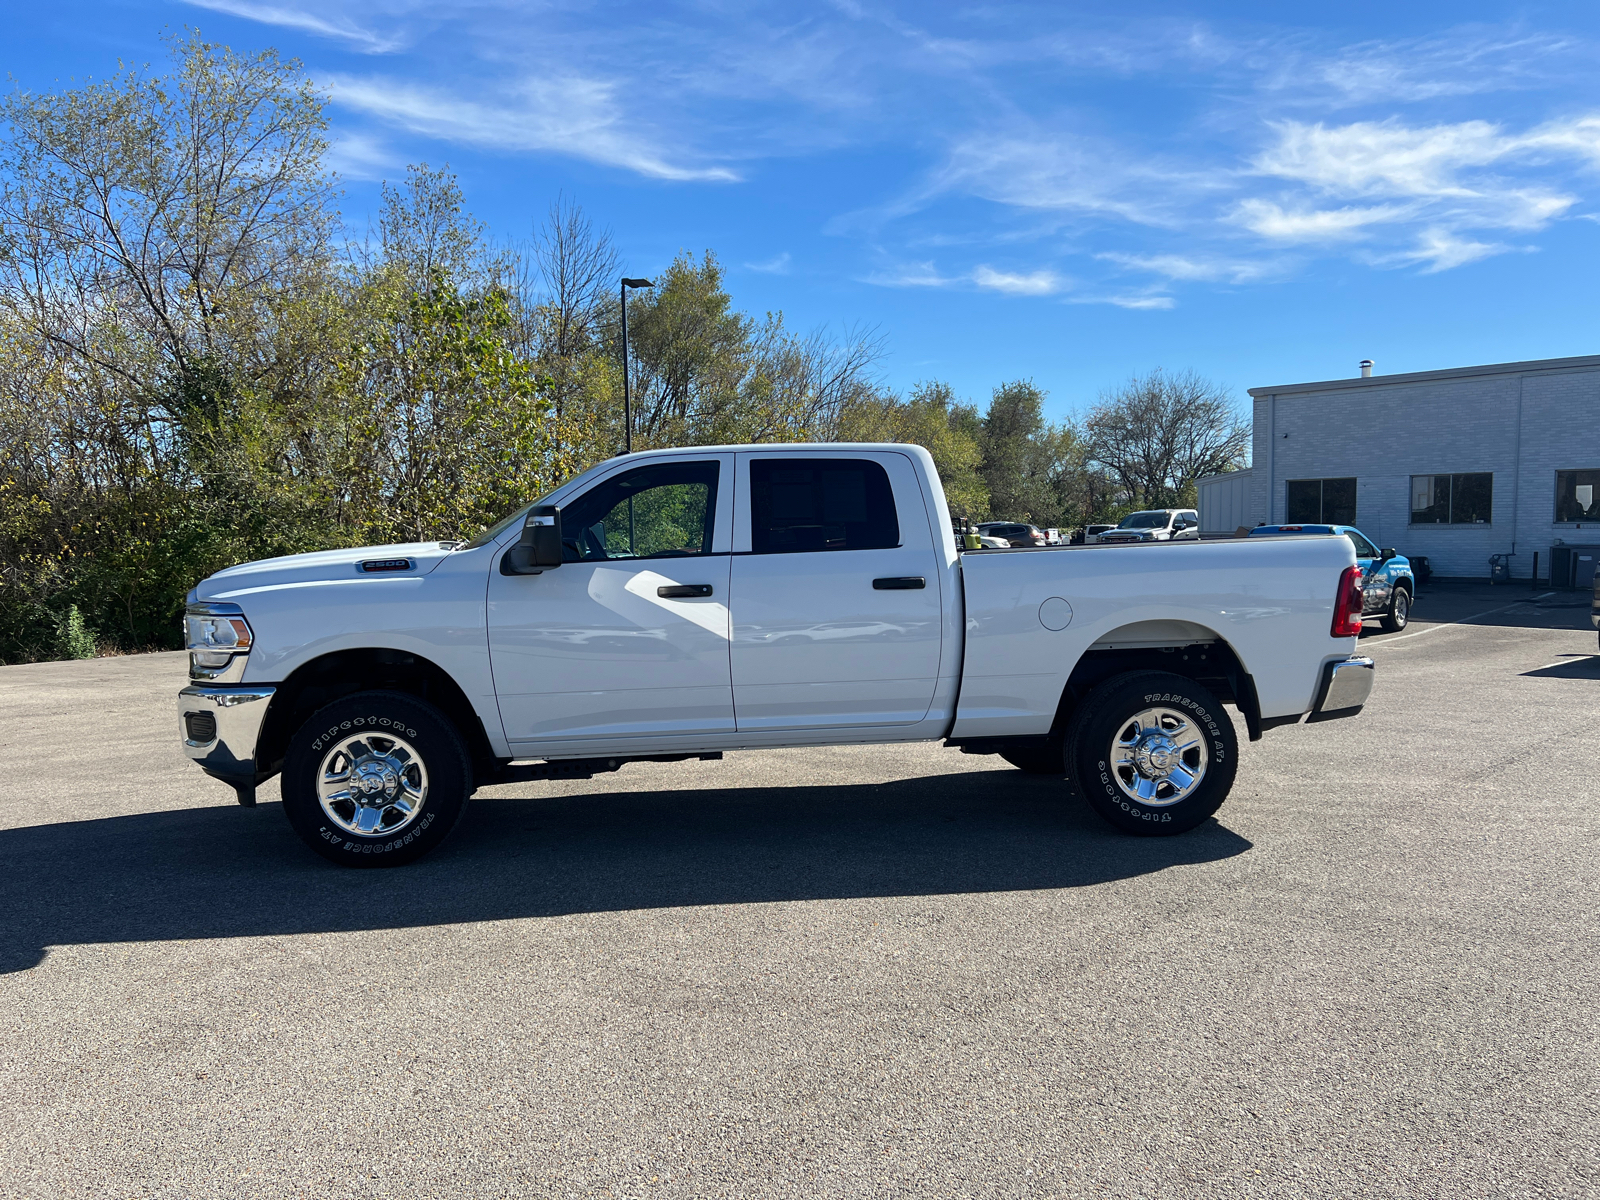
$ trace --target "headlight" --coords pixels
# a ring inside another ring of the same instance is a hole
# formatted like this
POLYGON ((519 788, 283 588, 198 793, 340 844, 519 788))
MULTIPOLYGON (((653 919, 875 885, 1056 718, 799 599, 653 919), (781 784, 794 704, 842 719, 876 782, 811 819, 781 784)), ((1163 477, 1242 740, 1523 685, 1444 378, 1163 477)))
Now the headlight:
POLYGON ((188 606, 185 616, 185 639, 191 662, 191 676, 210 677, 229 666, 236 656, 241 657, 247 654, 252 644, 252 632, 238 605, 213 602, 200 602, 188 606))

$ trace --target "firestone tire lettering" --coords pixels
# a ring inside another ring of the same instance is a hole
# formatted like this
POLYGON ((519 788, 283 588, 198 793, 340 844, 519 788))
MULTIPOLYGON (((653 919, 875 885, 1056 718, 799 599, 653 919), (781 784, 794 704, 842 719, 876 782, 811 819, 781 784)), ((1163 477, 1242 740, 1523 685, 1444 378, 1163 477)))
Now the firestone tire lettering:
POLYGON ((471 766, 459 735, 445 715, 419 698, 399 693, 367 692, 335 702, 311 718, 291 740, 283 771, 284 812, 299 836, 320 855, 342 865, 370 867, 408 863, 432 850, 449 835, 465 810, 472 784, 471 766), (429 787, 423 811, 408 830, 382 840, 361 838, 330 827, 317 795, 316 777, 323 751, 335 741, 361 729, 392 730, 412 742, 428 767, 429 787))

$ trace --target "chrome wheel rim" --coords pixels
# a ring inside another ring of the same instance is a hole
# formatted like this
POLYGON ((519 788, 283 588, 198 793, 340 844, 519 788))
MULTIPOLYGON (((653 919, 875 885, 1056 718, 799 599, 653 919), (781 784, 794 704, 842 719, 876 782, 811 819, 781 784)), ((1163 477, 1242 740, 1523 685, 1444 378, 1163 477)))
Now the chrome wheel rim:
POLYGON ((426 803, 429 783, 425 763, 414 747, 402 739, 387 734, 361 733, 344 739, 331 748, 322 760, 317 779, 318 800, 325 815, 346 833, 365 837, 391 835, 412 825, 426 803))
POLYGON ((1111 774, 1125 795, 1143 805, 1162 808, 1179 802, 1190 796, 1203 780, 1209 759, 1205 738, 1187 714, 1169 707, 1152 707, 1125 720, 1113 737, 1110 754, 1111 774))
POLYGON ((1408 623, 1409 603, 1407 593, 1402 590, 1397 590, 1394 605, 1394 611, 1395 623, 1402 628, 1408 623))

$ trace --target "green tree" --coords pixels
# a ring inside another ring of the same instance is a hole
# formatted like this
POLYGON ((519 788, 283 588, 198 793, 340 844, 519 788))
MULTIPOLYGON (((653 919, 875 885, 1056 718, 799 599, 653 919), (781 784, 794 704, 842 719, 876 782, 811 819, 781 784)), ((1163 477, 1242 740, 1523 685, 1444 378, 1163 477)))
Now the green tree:
POLYGON ((700 260, 682 253, 657 277, 653 291, 629 300, 630 346, 633 354, 634 440, 638 446, 808 440, 831 438, 847 403, 875 389, 869 373, 882 352, 881 342, 871 331, 853 330, 837 341, 822 331, 799 337, 787 330, 782 313, 769 313, 760 323, 735 308, 725 287, 723 268, 709 250, 700 260))
POLYGON ((996 518, 1054 526, 1066 523, 1069 514, 1065 505, 1062 475, 1076 441, 1074 434, 1046 423, 1043 414, 1044 393, 1030 381, 1014 381, 995 389, 988 409, 981 422, 982 477, 989 493, 991 510, 996 518))
POLYGON ((303 522, 270 510, 282 496, 283 472, 238 473, 241 459, 281 465, 281 426, 270 410, 307 379, 293 339, 282 336, 304 299, 327 290, 332 184, 321 163, 326 144, 322 104, 297 64, 268 52, 244 56, 189 36, 172 40, 174 68, 163 77, 132 70, 54 95, 17 92, 0 103, 6 136, 0 150, 0 418, 7 488, 23 519, 8 523, 0 554, 0 655, 48 653, 54 614, 74 604, 100 634, 134 647, 170 641, 186 587, 210 569, 297 542, 303 522))
POLYGON ((900 442, 924 446, 933 457, 952 513, 978 521, 989 515, 990 499, 981 470, 981 426, 975 407, 958 403, 949 384, 934 381, 917 384, 908 399, 885 393, 861 394, 844 408, 837 432, 838 440, 900 442))
POLYGON ((411 168, 404 187, 385 186, 379 247, 366 255, 351 301, 347 343, 342 349, 319 427, 324 441, 325 471, 339 485, 335 496, 343 523, 361 540, 418 540, 469 536, 515 505, 546 490, 579 467, 572 451, 586 440, 570 428, 560 439, 546 394, 548 379, 514 347, 516 323, 510 296, 494 280, 494 264, 480 226, 466 214, 458 183, 448 170, 431 171, 425 165, 411 168))

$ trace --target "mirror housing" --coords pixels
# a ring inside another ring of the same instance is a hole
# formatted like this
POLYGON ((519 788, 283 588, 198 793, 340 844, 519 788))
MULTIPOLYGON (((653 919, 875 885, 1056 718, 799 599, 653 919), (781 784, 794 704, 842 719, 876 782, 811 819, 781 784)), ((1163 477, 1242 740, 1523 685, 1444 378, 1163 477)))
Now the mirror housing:
POLYGON ((542 505, 530 509, 520 541, 508 550, 501 563, 501 573, 508 575, 531 575, 559 567, 563 560, 561 509, 557 506, 542 505))
POLYGON ((1393 548, 1379 548, 1380 560, 1386 562, 1398 556, 1397 550, 1393 548))

